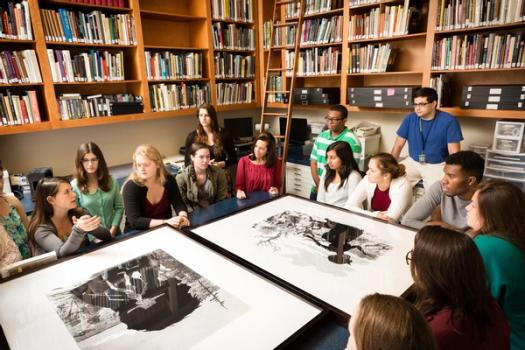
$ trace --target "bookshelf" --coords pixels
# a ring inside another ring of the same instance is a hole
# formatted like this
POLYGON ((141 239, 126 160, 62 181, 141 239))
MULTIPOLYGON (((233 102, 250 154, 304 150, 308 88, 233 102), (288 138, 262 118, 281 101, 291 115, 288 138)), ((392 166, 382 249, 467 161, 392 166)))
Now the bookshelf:
MULTIPOLYGON (((519 33, 523 42, 525 35, 525 13, 510 10, 519 3, 512 0, 499 0, 495 2, 481 2, 484 10, 476 12, 473 6, 479 2, 474 1, 457 2, 449 0, 379 0, 375 1, 359 0, 344 0, 341 9, 333 9, 319 13, 306 15, 305 19, 328 17, 338 14, 343 15, 343 29, 341 67, 341 74, 323 74, 316 76, 308 76, 297 78, 297 87, 341 87, 341 103, 346 105, 352 112, 369 112, 406 113, 411 109, 378 109, 353 106, 348 104, 347 91, 349 87, 398 86, 430 86, 431 81, 444 76, 450 96, 447 102, 441 109, 459 117, 502 118, 525 119, 525 111, 513 110, 484 110, 460 108, 460 103, 463 86, 468 85, 492 84, 497 85, 524 83, 525 65, 513 67, 511 61, 505 66, 484 67, 438 68, 434 66, 436 43, 446 38, 469 36, 470 41, 474 36, 485 37, 491 35, 500 35, 504 39, 509 35, 514 36, 513 42, 518 42, 519 33), (360 58, 367 57, 376 48, 387 45, 395 54, 392 61, 381 69, 363 65, 360 70, 352 70, 353 60, 352 49, 362 49, 360 58), (386 25, 381 24, 395 8, 393 26, 384 32, 386 25), (503 3, 509 4, 501 7, 500 12, 507 8, 503 20, 494 7, 503 3), (399 26, 399 18, 406 17, 405 26, 399 26), (403 9, 411 9, 408 14, 403 15, 403 9), (457 7, 464 2, 463 9, 457 7), (472 17, 475 13, 479 18, 472 17), (491 3, 492 9, 487 6, 491 3)), ((259 21, 264 29, 259 38, 261 48, 269 35, 270 25, 272 18, 273 0, 264 4, 258 3, 259 21)), ((260 60, 266 65, 268 58, 267 50, 261 50, 260 60)), ((283 106, 277 102, 269 104, 276 107, 283 106)), ((280 67, 285 65, 285 60, 283 56, 280 67)), ((265 75, 264 67, 261 71, 261 76, 265 75)), ((322 49, 325 44, 315 45, 322 49)), ((312 0, 313 5, 320 2, 312 0)))

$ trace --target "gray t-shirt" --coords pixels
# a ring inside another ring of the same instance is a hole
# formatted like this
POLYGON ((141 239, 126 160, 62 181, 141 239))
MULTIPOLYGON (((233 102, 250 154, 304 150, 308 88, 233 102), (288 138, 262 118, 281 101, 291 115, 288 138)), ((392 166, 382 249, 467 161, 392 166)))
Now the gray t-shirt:
POLYGON ((429 187, 424 196, 413 205, 404 216, 401 222, 403 225, 418 229, 419 229, 425 226, 426 220, 432 213, 435 208, 439 205, 441 210, 441 215, 442 221, 458 228, 466 230, 468 226, 466 218, 466 206, 472 201, 468 200, 463 200, 457 196, 447 196, 443 191, 441 181, 437 181, 429 187))

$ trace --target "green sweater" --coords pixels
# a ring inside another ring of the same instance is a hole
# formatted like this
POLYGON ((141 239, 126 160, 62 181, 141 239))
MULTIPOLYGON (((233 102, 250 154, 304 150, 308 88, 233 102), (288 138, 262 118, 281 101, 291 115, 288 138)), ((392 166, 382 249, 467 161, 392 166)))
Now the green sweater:
POLYGON ((513 244, 504 239, 491 235, 478 235, 473 239, 482 256, 487 273, 491 293, 501 306, 508 320, 511 330, 511 349, 515 350, 520 349, 525 349, 525 255, 513 244))
POLYGON ((111 179, 111 188, 109 191, 105 192, 98 188, 95 193, 82 193, 78 187, 76 178, 71 182, 72 188, 77 196, 77 202, 78 206, 87 209, 92 216, 99 216, 101 220, 101 226, 109 230, 113 226, 119 227, 123 216, 123 203, 118 184, 112 176, 111 179))

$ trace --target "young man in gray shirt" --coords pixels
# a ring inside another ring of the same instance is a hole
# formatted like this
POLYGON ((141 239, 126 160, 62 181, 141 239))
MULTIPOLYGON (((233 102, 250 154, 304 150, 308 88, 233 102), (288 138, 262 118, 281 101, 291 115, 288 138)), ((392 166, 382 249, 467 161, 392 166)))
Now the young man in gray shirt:
POLYGON ((419 229, 426 225, 440 225, 444 227, 459 231, 464 231, 468 230, 466 218, 466 206, 469 204, 477 186, 482 179, 484 167, 484 161, 482 157, 476 153, 471 151, 461 151, 450 155, 445 161, 443 180, 434 183, 427 189, 425 195, 411 207, 402 220, 401 224, 414 228, 419 229), (429 221, 426 220, 430 217, 429 221))

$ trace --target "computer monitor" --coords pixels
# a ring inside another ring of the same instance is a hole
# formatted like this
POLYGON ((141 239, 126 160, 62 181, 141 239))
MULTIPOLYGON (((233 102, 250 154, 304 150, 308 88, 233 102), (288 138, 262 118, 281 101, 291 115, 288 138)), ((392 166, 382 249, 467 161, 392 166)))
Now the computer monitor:
POLYGON ((245 117, 241 118, 236 118, 224 119, 224 126, 225 130, 229 132, 235 142, 248 142, 252 140, 253 136, 253 122, 251 117, 245 117))
MULTIPOLYGON (((307 119, 301 118, 292 118, 291 121, 290 135, 289 142, 293 144, 304 144, 305 141, 308 140, 308 128, 307 119)), ((279 123, 280 121, 280 134, 285 136, 286 126, 286 118, 280 118, 279 123)))

